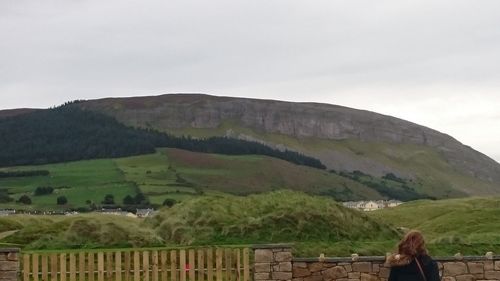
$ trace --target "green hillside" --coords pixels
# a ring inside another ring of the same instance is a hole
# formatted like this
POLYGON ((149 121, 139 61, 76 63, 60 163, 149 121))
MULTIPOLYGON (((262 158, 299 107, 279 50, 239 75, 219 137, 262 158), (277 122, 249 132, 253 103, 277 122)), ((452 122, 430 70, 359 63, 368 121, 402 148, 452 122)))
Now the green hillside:
POLYGON ((418 229, 422 231, 425 235, 430 244, 434 254, 451 254, 459 252, 466 254, 476 254, 481 255, 489 251, 500 253, 500 234, 498 231, 500 228, 500 198, 469 198, 465 199, 456 199, 432 201, 417 201, 404 204, 396 208, 380 210, 370 213, 370 217, 376 218, 384 221, 396 227, 418 229))
POLYGON ((162 210, 158 216, 146 220, 129 218, 120 216, 92 214, 71 216, 30 216, 18 215, 0 218, 0 244, 16 245, 26 249, 108 248, 125 247, 143 247, 205 245, 227 245, 281 242, 294 242, 296 251, 300 254, 313 256, 323 253, 334 255, 347 255, 355 251, 366 254, 381 253, 381 249, 392 246, 399 235, 394 229, 360 212, 345 208, 328 198, 310 196, 300 192, 281 191, 244 197, 234 196, 206 196, 178 204, 169 209, 162 210))
POLYGON ((115 203, 120 204, 126 195, 134 196, 138 192, 144 193, 153 204, 161 205, 167 197, 180 201, 204 194, 225 193, 244 195, 282 189, 300 190, 313 194, 326 195, 342 200, 350 200, 368 198, 382 198, 377 192, 352 180, 326 171, 298 165, 271 157, 254 155, 232 156, 191 152, 183 150, 163 148, 152 154, 112 159, 87 160, 57 164, 3 168, 0 171, 19 171, 48 170, 49 176, 35 176, 0 178, 0 189, 6 190, 15 201, 23 195, 28 195, 34 204, 24 205, 13 202, 0 204, 1 208, 50 209, 75 208, 88 206, 89 201, 99 205, 106 194, 114 195, 115 203), (50 186, 54 188, 54 193, 48 195, 34 196, 35 189, 40 186, 50 186), (55 205, 58 196, 67 196, 68 204, 64 206, 55 205))
POLYGON ((129 126, 158 130, 179 136, 186 135, 202 138, 217 136, 227 136, 264 143, 272 147, 286 148, 320 160, 328 169, 340 172, 351 172, 358 171, 379 178, 388 173, 392 173, 410 182, 416 193, 435 198, 451 198, 471 196, 486 196, 498 194, 500 186, 500 164, 449 136, 426 127, 389 116, 335 105, 312 103, 294 103, 278 101, 214 96, 198 94, 173 94, 158 96, 102 99, 85 101, 77 105, 82 108, 106 114, 129 126))
MULTIPOLYGON (((357 163, 360 167, 349 170, 363 170, 361 164, 370 165, 382 165, 388 170, 396 171, 404 178, 412 181, 416 191, 436 198, 446 198, 463 197, 469 194, 482 195, 495 194, 499 185, 467 176, 457 170, 448 163, 439 152, 430 147, 421 145, 358 141, 354 139, 340 140, 330 140, 318 138, 296 138, 281 134, 269 133, 242 127, 233 122, 227 122, 215 129, 199 129, 195 128, 175 129, 167 129, 172 133, 179 135, 185 134, 203 138, 224 135, 229 129, 236 134, 240 134, 264 141, 270 144, 277 144, 284 145, 289 148, 320 159, 332 152, 339 153, 345 161, 357 163)), ((332 163, 323 161, 327 166, 332 163)))

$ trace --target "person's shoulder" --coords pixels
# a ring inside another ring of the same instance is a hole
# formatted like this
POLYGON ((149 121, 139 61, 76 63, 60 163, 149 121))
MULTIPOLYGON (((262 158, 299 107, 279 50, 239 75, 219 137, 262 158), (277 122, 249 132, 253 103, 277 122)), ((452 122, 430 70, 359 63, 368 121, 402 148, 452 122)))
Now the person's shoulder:
POLYGON ((425 265, 430 265, 437 264, 436 262, 431 256, 427 255, 421 255, 420 257, 419 255, 419 260, 425 265))

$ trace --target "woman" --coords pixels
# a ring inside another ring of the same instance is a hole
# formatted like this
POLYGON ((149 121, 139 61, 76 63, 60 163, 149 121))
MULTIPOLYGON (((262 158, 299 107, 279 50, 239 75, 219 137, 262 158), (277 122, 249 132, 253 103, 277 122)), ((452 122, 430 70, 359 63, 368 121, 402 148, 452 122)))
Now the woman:
POLYGON ((390 274, 388 281, 438 281, 440 280, 438 267, 436 262, 429 256, 425 246, 425 242, 422 234, 418 231, 409 231, 399 244, 397 254, 391 255, 387 258, 387 264, 391 267, 390 274))

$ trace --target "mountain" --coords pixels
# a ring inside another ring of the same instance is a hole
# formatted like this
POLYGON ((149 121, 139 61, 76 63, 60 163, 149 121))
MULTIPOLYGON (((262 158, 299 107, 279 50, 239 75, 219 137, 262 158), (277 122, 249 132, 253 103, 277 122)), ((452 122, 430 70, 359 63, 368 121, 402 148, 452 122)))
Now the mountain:
MULTIPOLYGON (((333 105, 314 103, 300 103, 242 98, 220 97, 198 94, 172 94, 159 96, 122 98, 110 98, 76 102, 67 106, 105 114, 130 127, 158 131, 177 136, 190 136, 201 139, 217 136, 234 138, 263 144, 277 150, 290 150, 320 160, 331 172, 370 187, 386 197, 403 193, 404 198, 418 198, 422 195, 438 198, 499 194, 500 188, 500 164, 449 136, 434 130, 400 119, 372 112, 333 105)), ((0 112, 0 116, 9 115, 21 116, 30 110, 25 109, 21 111, 0 112)))
POLYGON ((419 191, 440 198, 473 195, 484 195, 497 194, 500 189, 500 164, 483 154, 461 143, 450 136, 420 125, 386 115, 334 105, 315 103, 301 103, 241 98, 221 97, 198 94, 168 94, 170 95, 124 98, 110 98, 86 101, 78 103, 79 107, 103 113, 116 118, 120 122, 134 127, 151 128, 178 135, 190 135, 195 137, 226 136, 255 141, 280 149, 289 149, 320 159, 330 170, 351 172, 356 170, 379 178, 390 173, 419 185, 419 191))

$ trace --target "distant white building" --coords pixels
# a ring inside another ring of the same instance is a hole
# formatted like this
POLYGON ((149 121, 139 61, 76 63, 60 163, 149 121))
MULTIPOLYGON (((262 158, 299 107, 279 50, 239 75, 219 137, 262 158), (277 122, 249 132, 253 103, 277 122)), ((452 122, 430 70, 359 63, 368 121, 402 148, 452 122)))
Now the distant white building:
POLYGON ((151 208, 146 208, 148 209, 137 209, 136 212, 136 216, 139 217, 148 217, 153 215, 155 211, 155 210, 151 208))
POLYGON ((368 211, 372 211, 385 208, 394 207, 395 207, 402 204, 402 202, 397 200, 370 200, 368 201, 356 201, 344 202, 343 205, 348 208, 359 209, 357 210, 368 211))
POLYGON ((100 212, 100 213, 105 214, 114 215, 118 215, 132 217, 136 217, 136 215, 130 212, 124 211, 120 209, 122 208, 119 208, 115 209, 102 209, 100 212))
POLYGON ((7 216, 16 214, 16 211, 14 210, 0 210, 0 216, 7 216))

